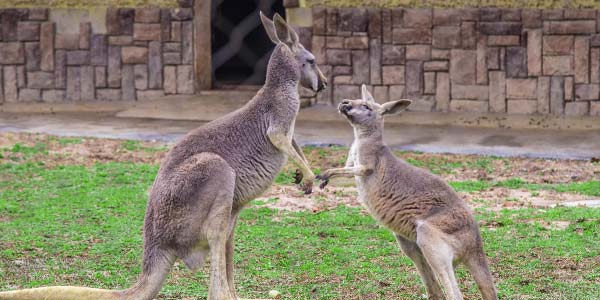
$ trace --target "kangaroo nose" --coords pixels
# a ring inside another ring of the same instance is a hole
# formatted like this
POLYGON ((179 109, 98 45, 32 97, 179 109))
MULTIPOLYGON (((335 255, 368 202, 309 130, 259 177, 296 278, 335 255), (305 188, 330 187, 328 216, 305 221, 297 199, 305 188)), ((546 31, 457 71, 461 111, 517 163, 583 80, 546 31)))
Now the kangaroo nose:
POLYGON ((344 100, 340 103, 344 105, 349 105, 350 104, 349 100, 344 100))

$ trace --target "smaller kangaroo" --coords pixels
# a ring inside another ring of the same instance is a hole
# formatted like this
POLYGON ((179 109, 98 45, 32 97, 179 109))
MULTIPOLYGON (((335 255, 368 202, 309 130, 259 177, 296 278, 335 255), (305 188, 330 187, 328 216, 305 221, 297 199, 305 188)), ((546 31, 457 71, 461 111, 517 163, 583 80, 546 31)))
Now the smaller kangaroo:
POLYGON ((362 85, 362 99, 354 100, 343 100, 337 109, 353 126, 355 139, 351 147, 345 167, 326 170, 316 178, 322 180, 321 188, 327 185, 329 179, 340 176, 355 177, 360 199, 378 221, 393 231, 402 251, 414 262, 426 287, 429 299, 444 299, 444 287, 447 299, 458 300, 463 298, 454 275, 454 263, 459 262, 467 266, 474 278, 485 300, 496 300, 497 296, 483 249, 479 229, 466 203, 440 178, 422 169, 413 166, 395 157, 390 149, 383 141, 383 116, 400 113, 411 104, 411 100, 401 100, 388 102, 381 105, 375 102, 365 85, 362 85))

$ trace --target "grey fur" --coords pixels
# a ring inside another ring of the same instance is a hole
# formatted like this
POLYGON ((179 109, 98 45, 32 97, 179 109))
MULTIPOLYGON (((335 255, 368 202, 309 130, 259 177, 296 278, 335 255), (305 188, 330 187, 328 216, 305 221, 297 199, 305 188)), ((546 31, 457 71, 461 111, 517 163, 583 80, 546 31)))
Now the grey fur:
POLYGON ((112 299, 145 300, 153 299, 160 290, 167 275, 176 259, 181 258, 191 270, 196 270, 202 266, 206 255, 210 255, 210 273, 209 300, 232 300, 237 299, 233 281, 233 238, 235 225, 241 209, 250 201, 268 188, 289 157, 301 168, 305 192, 310 193, 315 176, 308 167, 308 163, 292 136, 299 105, 298 84, 317 91, 325 88, 326 80, 314 62, 314 56, 293 38, 296 34, 277 14, 275 24, 261 14, 261 18, 269 35, 277 44, 269 62, 265 84, 244 107, 194 130, 170 150, 160 169, 150 192, 145 219, 142 272, 136 284, 125 291, 112 293, 82 288, 64 287, 60 289, 46 288, 5 293, 0 293, 0 299, 35 299, 28 296, 46 299, 66 299, 65 294, 85 293, 87 299, 112 299), (276 32, 287 32, 285 39, 278 37, 276 32), (27 297, 19 298, 19 292, 27 297), (50 293, 57 298, 47 297, 50 293))
POLYGON ((359 198, 379 222, 393 231, 403 252, 413 260, 427 289, 429 299, 444 299, 443 286, 447 299, 460 300, 462 296, 454 275, 454 263, 459 262, 466 264, 474 278, 485 300, 493 300, 497 299, 492 277, 488 268, 478 227, 467 204, 440 178, 422 169, 413 166, 395 157, 390 149, 383 143, 383 115, 399 113, 411 104, 410 100, 393 101, 381 105, 376 103, 364 85, 362 85, 362 99, 354 100, 344 100, 339 107, 340 113, 346 117, 353 127, 355 138, 345 168, 329 169, 316 178, 323 180, 321 187, 325 186, 329 179, 339 176, 354 176, 359 192, 359 198))

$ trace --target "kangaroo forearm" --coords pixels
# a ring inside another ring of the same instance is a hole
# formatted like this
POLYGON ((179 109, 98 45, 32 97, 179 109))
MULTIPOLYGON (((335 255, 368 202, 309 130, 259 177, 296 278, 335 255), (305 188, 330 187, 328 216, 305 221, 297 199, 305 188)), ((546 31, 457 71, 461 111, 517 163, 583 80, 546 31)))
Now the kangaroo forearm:
POLYGON ((296 164, 306 178, 314 178, 314 175, 308 165, 298 153, 294 148, 292 144, 285 135, 281 134, 269 134, 269 138, 275 147, 277 147, 281 151, 287 154, 290 159, 296 164))
POLYGON ((327 170, 326 172, 329 178, 340 177, 344 177, 365 176, 369 175, 372 173, 372 169, 369 168, 364 166, 357 166, 359 167, 340 168, 336 168, 327 170))
POLYGON ((303 152, 301 147, 299 146, 295 140, 295 139, 292 138, 292 145, 295 150, 303 160, 306 164, 307 165, 309 165, 309 163, 303 152))

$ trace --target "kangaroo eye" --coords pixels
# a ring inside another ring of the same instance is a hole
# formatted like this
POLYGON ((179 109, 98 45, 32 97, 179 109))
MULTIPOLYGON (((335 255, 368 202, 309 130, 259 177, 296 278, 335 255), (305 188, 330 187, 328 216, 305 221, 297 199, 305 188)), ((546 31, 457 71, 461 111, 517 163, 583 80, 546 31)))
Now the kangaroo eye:
POLYGON ((362 105, 362 107, 368 110, 372 110, 371 109, 368 105, 362 105))
POLYGON ((314 65, 315 61, 314 59, 307 59, 307 61, 310 65, 314 65))

